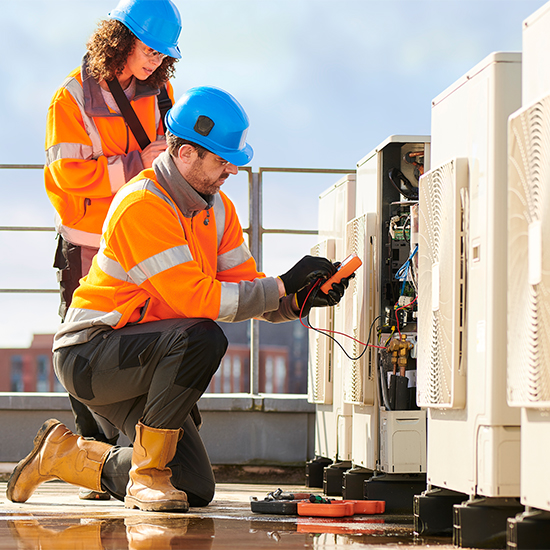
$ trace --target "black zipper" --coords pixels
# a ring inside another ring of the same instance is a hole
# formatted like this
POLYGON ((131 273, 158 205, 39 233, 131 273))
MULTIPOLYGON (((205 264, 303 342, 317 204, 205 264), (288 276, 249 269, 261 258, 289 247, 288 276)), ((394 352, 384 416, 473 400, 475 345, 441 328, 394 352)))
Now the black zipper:
POLYGON ((125 120, 126 133, 127 141, 125 152, 125 156, 126 155, 128 154, 129 146, 129 129, 128 125, 125 120))

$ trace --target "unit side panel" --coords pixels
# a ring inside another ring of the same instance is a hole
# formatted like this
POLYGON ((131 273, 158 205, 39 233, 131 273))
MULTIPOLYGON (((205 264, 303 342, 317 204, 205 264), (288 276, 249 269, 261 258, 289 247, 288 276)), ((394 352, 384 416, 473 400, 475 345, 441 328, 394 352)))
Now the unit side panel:
POLYGON ((507 392, 510 405, 541 409, 550 407, 550 241, 548 237, 550 230, 550 95, 523 109, 510 118, 509 126, 508 193, 509 199, 508 222, 508 275, 509 279, 508 302, 508 373, 507 392))
POLYGON ((465 323, 465 253, 464 218, 467 184, 468 159, 454 159, 432 170, 421 178, 420 188, 419 241, 419 336, 417 402, 420 406, 442 408, 464 408, 466 401, 466 370, 464 349, 465 323))
POLYGON ((373 348, 365 345, 374 343, 375 333, 372 329, 375 307, 374 262, 374 236, 376 217, 373 213, 355 219, 348 223, 346 233, 347 248, 346 255, 356 253, 362 260, 362 265, 351 280, 343 299, 343 304, 345 323, 345 334, 353 337, 346 340, 344 344, 347 353, 344 365, 344 401, 348 403, 372 405, 374 401, 375 382, 376 378, 373 348))
MULTIPOLYGON (((333 341, 317 331, 310 330, 308 335, 309 339, 308 370, 308 401, 312 403, 327 404, 332 404, 333 400, 334 363, 333 350, 333 341)), ((333 308, 312 308, 310 315, 310 321, 313 326, 334 330, 333 308)), ((335 239, 327 239, 317 244, 311 251, 311 255, 325 257, 331 260, 335 260, 335 239)))

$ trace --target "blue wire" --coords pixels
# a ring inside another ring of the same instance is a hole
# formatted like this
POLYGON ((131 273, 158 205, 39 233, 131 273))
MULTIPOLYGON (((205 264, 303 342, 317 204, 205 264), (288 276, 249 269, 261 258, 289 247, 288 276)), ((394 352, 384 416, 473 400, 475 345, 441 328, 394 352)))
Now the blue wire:
POLYGON ((411 262, 418 250, 418 243, 408 258, 395 274, 395 279, 402 282, 400 294, 403 295, 403 294, 408 277, 411 266, 411 262))

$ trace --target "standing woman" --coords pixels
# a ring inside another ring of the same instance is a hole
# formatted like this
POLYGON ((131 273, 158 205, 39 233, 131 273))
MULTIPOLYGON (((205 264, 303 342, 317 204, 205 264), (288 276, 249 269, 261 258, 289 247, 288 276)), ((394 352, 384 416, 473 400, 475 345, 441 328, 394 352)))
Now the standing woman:
MULTIPOLYGON (((54 264, 57 269, 61 295, 60 316, 64 318, 80 279, 88 273, 93 258, 99 249, 102 226, 113 198, 119 188, 145 168, 150 168, 154 159, 166 149, 163 126, 165 113, 173 104, 173 90, 169 80, 174 74, 174 65, 181 56, 177 43, 181 30, 181 19, 178 9, 171 0, 121 0, 96 29, 89 39, 81 67, 72 71, 52 99, 47 115, 45 184, 47 193, 56 211, 56 225, 58 241, 54 264)), ((114 443, 119 435, 100 427, 86 406, 70 397, 77 433, 87 438, 114 443)), ((98 498, 93 493, 87 498, 98 498)))
POLYGON ((145 168, 151 167, 153 161, 166 147, 162 117, 173 102, 173 91, 169 79, 174 75, 174 65, 181 56, 177 43, 181 29, 181 18, 178 10, 171 0, 121 0, 115 9, 100 23, 88 42, 82 66, 71 73, 53 97, 47 115, 45 185, 48 195, 56 211, 56 223, 59 239, 54 265, 57 269, 61 290, 60 317, 64 317, 80 278, 88 273, 93 257, 99 249, 103 222, 114 195, 121 186, 145 168), (146 135, 145 143, 140 144, 111 91, 117 83, 130 103, 146 135))

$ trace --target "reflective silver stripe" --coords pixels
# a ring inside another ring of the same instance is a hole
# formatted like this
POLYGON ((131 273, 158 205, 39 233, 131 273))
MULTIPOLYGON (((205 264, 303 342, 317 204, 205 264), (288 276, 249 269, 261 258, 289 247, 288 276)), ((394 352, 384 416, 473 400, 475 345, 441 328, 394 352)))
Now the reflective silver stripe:
POLYGON ((69 324, 71 325, 71 331, 80 330, 91 326, 100 325, 114 326, 119 322, 122 317, 121 313, 117 311, 106 312, 102 311, 69 307, 65 320, 63 324, 63 328, 69 324))
POLYGON ((102 239, 102 245, 97 255, 97 262, 102 271, 111 277, 124 282, 129 282, 139 285, 151 277, 168 269, 194 260, 187 245, 181 245, 161 252, 139 263, 127 272, 124 269, 117 261, 106 256, 104 252, 105 246, 102 239))
POLYGON ((116 155, 118 156, 108 157, 108 174, 109 172, 110 185, 112 193, 116 193, 126 182, 125 180, 124 169, 121 155, 116 155))
MULTIPOLYGON (((213 208, 216 221, 217 237, 217 245, 219 250, 224 233, 225 229, 225 208, 223 200, 219 194, 216 194, 214 198, 214 203, 213 208)), ((217 270, 220 271, 220 269, 217 270)))
POLYGON ((232 322, 236 315, 239 303, 239 284, 237 283, 222 282, 220 306, 219 314, 217 320, 217 321, 232 322))
POLYGON ((103 155, 103 152, 101 144, 101 138, 99 132, 93 119, 86 114, 85 110, 83 89, 80 83, 73 77, 68 77, 61 87, 65 87, 75 100, 80 110, 84 125, 87 133, 92 143, 92 149, 93 151, 92 158, 96 159, 103 155))
POLYGON ((151 277, 175 266, 183 264, 194 260, 187 245, 182 245, 161 252, 144 260, 131 269, 128 274, 135 283, 139 285, 151 277))
POLYGON ((93 150, 91 146, 77 143, 59 143, 49 148, 46 152, 46 163, 48 166, 58 160, 65 159, 70 159, 89 160, 93 158, 93 150))
POLYGON ((223 254, 218 256, 217 261, 217 271, 219 272, 227 270, 240 265, 244 263, 252 257, 252 256, 246 244, 243 242, 240 246, 234 249, 223 254))
POLYGON ((73 244, 83 246, 99 249, 100 245, 101 235, 94 233, 82 231, 77 229, 68 227, 62 224, 57 224, 56 227, 58 233, 67 241, 73 244))
POLYGON ((101 270, 105 273, 111 277, 121 281, 128 282, 134 282, 118 262, 107 257, 104 253, 104 248, 101 248, 97 255, 97 263, 101 270))

